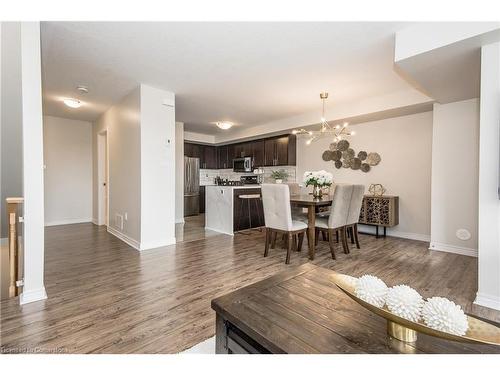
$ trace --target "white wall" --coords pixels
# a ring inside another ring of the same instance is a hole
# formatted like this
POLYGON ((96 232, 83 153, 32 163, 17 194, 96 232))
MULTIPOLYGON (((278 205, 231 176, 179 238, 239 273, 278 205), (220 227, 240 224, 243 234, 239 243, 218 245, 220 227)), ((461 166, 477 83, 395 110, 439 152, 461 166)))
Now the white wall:
POLYGON ((41 65, 40 32, 40 22, 21 22, 21 60, 22 94, 23 142, 23 185, 24 207, 24 285, 20 300, 21 305, 47 298, 44 286, 44 192, 43 169, 43 125, 42 102, 41 65))
POLYGON ((500 172, 500 43, 482 46, 481 57, 481 87, 480 110, 480 142, 479 165, 479 228, 478 271, 478 290, 475 303, 484 306, 500 310, 500 198, 499 194, 500 172))
POLYGON ((140 157, 141 163, 141 226, 140 249, 142 250, 175 244, 175 203, 176 199, 175 190, 176 171, 175 154, 175 97, 173 93, 158 89, 142 84, 140 88, 141 98, 141 121, 140 125, 141 133, 141 153, 140 157))
POLYGON ((432 173, 431 249, 447 251, 473 256, 477 256, 478 194, 479 134, 479 99, 473 99, 443 105, 434 103, 433 120, 432 173), (458 229, 466 229, 470 234, 470 239, 459 240, 456 233, 458 229))
POLYGON ((109 184, 108 188, 109 200, 109 231, 119 235, 133 246, 139 246, 141 230, 140 222, 141 190, 141 160, 140 155, 141 151, 140 106, 140 89, 137 88, 98 118, 93 127, 93 217, 98 218, 97 135, 107 129, 109 164, 109 184), (127 219, 123 223, 123 229, 117 226, 115 220, 117 214, 123 216, 127 215, 127 219))
POLYGON ((22 126, 21 58, 21 24, 17 22, 1 22, 1 92, 0 96, 2 110, 1 115, 1 185, 0 208, 1 237, 5 238, 8 234, 7 222, 5 218, 6 207, 4 198, 23 196, 23 191, 22 126))
POLYGON ((175 188, 176 192, 175 217, 175 223, 184 223, 184 124, 181 122, 176 122, 175 138, 175 142, 176 178, 175 188))
POLYGON ((92 218, 92 124, 88 122, 45 116, 44 121, 44 157, 45 171, 44 175, 45 185, 45 225, 55 225, 82 222, 90 222, 92 218))
POLYGON ((109 208, 109 220, 108 231, 139 250, 143 250, 175 243, 175 97, 173 93, 142 85, 101 115, 93 128, 93 163, 94 167, 93 178, 93 218, 98 217, 97 136, 103 131, 107 131, 109 164, 108 184, 109 208), (123 216, 123 229, 118 225, 117 216, 123 216))
POLYGON ((430 239, 431 193, 431 155, 432 133, 432 111, 412 115, 359 124, 351 127, 357 133, 349 140, 352 148, 356 151, 378 152, 382 159, 380 165, 373 167, 367 174, 359 170, 343 169, 336 169, 332 161, 326 162, 322 160, 322 152, 327 149, 332 139, 321 139, 308 146, 305 142, 307 138, 299 135, 297 143, 297 179, 301 182, 304 171, 324 169, 333 173, 334 181, 340 183, 347 182, 364 184, 367 190, 370 183, 381 183, 387 190, 386 194, 399 196, 399 225, 388 230, 388 234, 427 241, 430 239))

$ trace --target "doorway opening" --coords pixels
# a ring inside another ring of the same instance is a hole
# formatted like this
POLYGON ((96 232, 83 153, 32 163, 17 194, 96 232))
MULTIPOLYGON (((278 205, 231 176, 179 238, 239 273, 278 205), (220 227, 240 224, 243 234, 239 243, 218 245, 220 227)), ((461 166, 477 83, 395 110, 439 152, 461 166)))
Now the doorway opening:
POLYGON ((108 212, 109 202, 109 190, 108 173, 109 169, 108 154, 108 142, 107 131, 102 131, 104 132, 98 133, 97 144, 98 168, 98 208, 98 225, 109 225, 109 216, 108 212))

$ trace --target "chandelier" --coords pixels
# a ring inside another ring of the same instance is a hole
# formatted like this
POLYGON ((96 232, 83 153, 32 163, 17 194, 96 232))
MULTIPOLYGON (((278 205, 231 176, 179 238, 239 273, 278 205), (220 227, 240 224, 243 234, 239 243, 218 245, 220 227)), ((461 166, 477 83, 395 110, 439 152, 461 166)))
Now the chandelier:
POLYGON ((341 125, 333 125, 329 124, 325 117, 325 102, 328 97, 328 92, 323 92, 319 94, 322 101, 322 114, 320 126, 320 130, 307 130, 303 128, 291 131, 293 134, 302 135, 308 135, 310 138, 306 142, 307 145, 320 138, 327 136, 332 137, 336 143, 337 142, 345 138, 345 137, 355 135, 354 131, 348 130, 348 124, 349 123, 345 122, 341 125))

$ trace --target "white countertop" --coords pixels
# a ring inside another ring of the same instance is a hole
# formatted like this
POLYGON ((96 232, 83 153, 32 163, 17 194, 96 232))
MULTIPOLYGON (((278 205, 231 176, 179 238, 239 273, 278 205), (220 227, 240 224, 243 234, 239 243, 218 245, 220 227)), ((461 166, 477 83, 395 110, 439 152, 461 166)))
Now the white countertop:
POLYGON ((236 186, 226 185, 204 185, 207 187, 224 188, 243 189, 247 189, 251 188, 260 189, 261 187, 260 185, 256 184, 251 184, 249 185, 236 186))

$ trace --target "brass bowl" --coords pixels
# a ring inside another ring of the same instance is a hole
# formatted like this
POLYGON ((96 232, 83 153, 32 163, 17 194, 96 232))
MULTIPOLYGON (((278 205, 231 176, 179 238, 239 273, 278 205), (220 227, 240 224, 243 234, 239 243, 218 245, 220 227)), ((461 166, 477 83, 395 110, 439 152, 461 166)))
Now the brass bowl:
POLYGON ((362 306, 366 308, 370 311, 386 319, 387 319, 387 329, 390 336, 405 342, 413 342, 417 340, 417 332, 419 332, 432 336, 454 341, 468 343, 478 343, 495 345, 500 346, 500 328, 483 321, 467 315, 468 323, 469 327, 465 335, 461 336, 433 329, 423 324, 415 322, 405 319, 393 314, 386 308, 379 308, 369 303, 362 300, 355 295, 355 282, 357 279, 347 275, 337 273, 331 276, 332 282, 351 298, 362 306))

